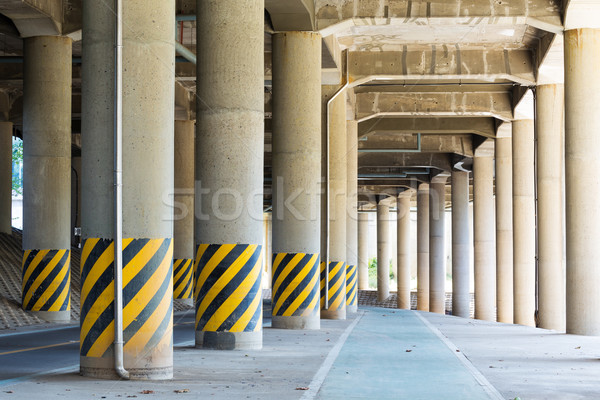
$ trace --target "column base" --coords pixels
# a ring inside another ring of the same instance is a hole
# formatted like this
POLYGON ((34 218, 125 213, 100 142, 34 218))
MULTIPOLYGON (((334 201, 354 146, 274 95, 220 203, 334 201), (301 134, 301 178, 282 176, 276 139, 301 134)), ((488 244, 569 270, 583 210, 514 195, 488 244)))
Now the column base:
POLYGON ((258 350, 262 349, 262 330, 254 332, 220 332, 196 331, 195 336, 196 348, 223 350, 258 350))
POLYGON ((346 308, 346 312, 349 313, 357 313, 358 311, 358 306, 356 305, 347 305, 346 308))
POLYGON ((320 320, 318 315, 314 315, 309 317, 297 316, 272 316, 272 328, 279 329, 309 330, 320 330, 320 320))
MULTIPOLYGON (((80 375, 87 377, 98 379, 119 380, 121 379, 116 373, 114 369, 114 362, 112 357, 101 358, 87 357, 82 356, 80 359, 80 375)), ((125 369, 130 373, 130 380, 169 380, 173 379, 173 366, 153 368, 128 368, 125 365, 125 369)))
POLYGON ((175 299, 173 300, 180 304, 185 306, 192 307, 194 306, 194 302, 192 298, 188 299, 175 299))
POLYGON ((26 310, 31 314, 44 320, 48 322, 55 323, 67 323, 71 321, 71 310, 59 311, 30 311, 26 310))
POLYGON ((323 319, 341 320, 345 320, 346 318, 346 309, 345 307, 343 308, 339 308, 334 310, 328 309, 330 310, 322 309, 320 313, 320 318, 323 319))

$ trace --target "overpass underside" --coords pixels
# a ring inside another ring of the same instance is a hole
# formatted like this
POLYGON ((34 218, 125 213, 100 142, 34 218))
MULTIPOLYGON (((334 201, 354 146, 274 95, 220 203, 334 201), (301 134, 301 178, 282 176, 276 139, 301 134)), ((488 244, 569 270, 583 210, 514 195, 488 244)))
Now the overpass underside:
POLYGON ((445 314, 446 276, 451 270, 452 314, 469 319, 472 288, 475 318, 591 336, 600 336, 600 246, 599 170, 600 92, 600 5, 586 0, 476 0, 419 2, 399 0, 125 0, 121 14, 114 1, 0 0, 0 34, 3 38, 0 60, 0 232, 11 233, 11 138, 23 138, 23 219, 21 308, 37 318, 60 323, 71 320, 72 245, 81 249, 80 371, 88 377, 114 378, 115 351, 123 345, 124 367, 133 379, 169 379, 173 377, 173 299, 194 305, 196 348, 259 350, 263 345, 263 288, 272 292, 272 327, 281 329, 318 330, 322 319, 342 319, 357 311, 358 289, 368 288, 368 215, 377 214, 377 296, 381 303, 391 296, 388 263, 394 247, 397 308, 410 308, 412 258, 416 259, 417 309, 445 314), (395 215, 397 244, 390 244, 390 213, 395 215), (451 232, 451 263, 447 263, 446 232, 451 232), (411 214, 416 214, 416 231, 410 229, 411 214), (451 210, 451 229, 444 220, 451 210), (122 25, 122 47, 117 44, 122 25))

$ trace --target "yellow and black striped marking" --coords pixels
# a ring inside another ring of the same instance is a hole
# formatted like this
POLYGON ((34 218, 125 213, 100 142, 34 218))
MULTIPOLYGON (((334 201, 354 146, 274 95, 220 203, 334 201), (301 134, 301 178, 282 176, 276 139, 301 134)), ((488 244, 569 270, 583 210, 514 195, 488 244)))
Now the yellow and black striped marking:
POLYGON ((319 254, 291 253, 279 253, 274 254, 273 265, 273 281, 272 294, 273 305, 272 316, 307 316, 314 315, 318 310, 319 292, 318 294, 317 282, 319 278, 319 254))
POLYGON ((193 259, 175 259, 173 265, 174 282, 173 293, 174 299, 191 299, 193 295, 193 259))
MULTIPOLYGON (((336 310, 344 306, 345 306, 346 290, 345 285, 346 275, 345 262, 329 262, 329 286, 328 295, 329 305, 328 310, 336 310)), ((320 290, 321 300, 321 309, 324 309, 326 304, 325 297, 325 281, 326 277, 325 268, 325 263, 321 262, 321 281, 320 290)))
POLYGON ((22 305, 24 310, 33 311, 44 311, 51 312, 66 311, 70 310, 70 265, 71 251, 62 249, 64 250, 26 250, 23 255, 22 272, 22 305))
MULTIPOLYGON (((159 352, 166 347, 172 349, 173 333, 172 307, 173 299, 173 285, 172 262, 173 250, 172 239, 123 239, 123 300, 124 352, 127 357, 141 357, 152 352, 159 352)), ((80 355, 87 357, 106 357, 112 355, 112 344, 114 340, 114 244, 112 239, 100 239, 92 238, 84 241, 81 265, 81 310, 80 355)))
POLYGON ((208 332, 255 332, 262 330, 262 286, 261 282, 262 272, 262 245, 234 244, 201 244, 197 248, 194 296, 196 303, 196 330, 208 332))
POLYGON ((357 265, 346 265, 346 305, 353 306, 357 305, 357 265))

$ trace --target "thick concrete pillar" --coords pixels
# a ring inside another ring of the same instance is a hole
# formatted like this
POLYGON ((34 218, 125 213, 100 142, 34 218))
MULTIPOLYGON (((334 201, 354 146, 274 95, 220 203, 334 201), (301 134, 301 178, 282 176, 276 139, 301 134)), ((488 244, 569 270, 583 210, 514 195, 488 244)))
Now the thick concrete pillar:
POLYGON ((363 212, 358 214, 358 290, 365 290, 369 289, 368 274, 368 270, 369 242, 368 238, 369 222, 369 213, 363 212))
POLYGON ((13 124, 10 122, 0 122, 0 233, 12 234, 12 228, 11 209, 12 205, 12 140, 13 124))
POLYGON ((566 333, 585 335, 600 335, 600 271, 597 264, 600 257, 600 208, 597 203, 600 198, 600 182, 597 177, 600 166, 600 135, 600 114, 597 109, 600 102, 600 77, 597 72, 597 67, 600 63, 600 29, 573 29, 565 32, 565 159, 566 205, 566 250, 567 274, 566 303, 566 333))
POLYGON ((29 37, 24 40, 24 58, 23 136, 24 166, 23 191, 23 259, 22 308, 50 321, 70 321, 71 175, 71 94, 72 42, 69 37, 29 37))
POLYGON ((445 183, 448 177, 435 177, 429 188, 429 289, 429 311, 442 314, 445 314, 445 293, 446 271, 445 242, 445 183))
MULTIPOLYGON (((171 379, 173 374, 173 215, 172 198, 174 186, 174 48, 175 12, 170 2, 133 0, 124 3, 123 91, 123 284, 124 366, 133 379, 171 379)), ((115 377, 113 354, 114 328, 113 308, 114 212, 114 62, 114 11, 106 3, 85 1, 83 12, 83 52, 82 79, 85 83, 82 95, 82 180, 82 231, 83 248, 81 264, 82 282, 81 305, 81 374, 95 377, 115 377)))
POLYGON ((347 204, 346 237, 346 303, 348 312, 357 312, 358 306, 358 215, 357 209, 358 203, 358 144, 357 139, 358 121, 347 121, 347 204))
POLYGON ((263 286, 262 284, 263 289, 272 289, 272 257, 273 253, 272 248, 272 213, 264 213, 263 216, 264 238, 263 241, 263 261, 264 265, 263 272, 263 286))
MULTIPOLYGON (((322 101, 323 140, 327 142, 327 114, 329 114, 329 135, 328 146, 329 178, 326 192, 329 197, 327 216, 329 228, 321 231, 328 243, 328 251, 327 258, 323 257, 323 261, 327 261, 328 272, 325 271, 325 263, 321 262, 321 318, 330 319, 346 319, 346 221, 347 199, 346 195, 347 185, 347 148, 346 115, 346 98, 345 93, 340 93, 327 107, 327 102, 339 90, 339 86, 322 86, 322 101), (328 278, 328 283, 324 282, 328 278)), ((323 153, 323 162, 327 162, 327 154, 323 153)))
POLYGON ((495 226, 494 197, 493 187, 494 181, 494 144, 491 140, 485 142, 477 151, 474 158, 473 173, 474 199, 473 211, 474 239, 474 265, 475 297, 475 318, 490 321, 495 321, 495 300, 496 285, 495 278, 496 274, 495 265, 495 226))
POLYGON ((538 292, 539 327, 564 332, 566 321, 565 288, 565 274, 563 268, 563 206, 563 169, 562 156, 564 148, 564 88, 563 84, 538 86, 536 94, 537 152, 538 156, 537 165, 538 229, 538 292))
POLYGON ((470 317, 470 259, 471 243, 469 221, 469 172, 454 170, 451 177, 452 183, 451 192, 452 204, 452 315, 468 318, 470 317))
POLYGON ((408 190, 403 192, 398 196, 397 203, 397 282, 397 307, 401 309, 411 309, 411 295, 410 291, 411 279, 411 262, 412 258, 410 229, 411 225, 410 212, 410 203, 413 190, 408 190))
POLYGON ((200 61, 197 65, 197 97, 202 100, 197 102, 196 163, 196 196, 197 208, 195 230, 195 240, 197 245, 195 294, 196 308, 196 347, 226 349, 257 349, 262 347, 262 296, 261 269, 263 201, 264 101, 264 0, 241 3, 235 0, 207 0, 197 2, 197 54, 200 61))
POLYGON ((511 123, 503 123, 504 130, 510 131, 506 136, 496 138, 495 147, 495 156, 496 228, 496 296, 497 322, 513 324, 513 234, 512 195, 512 141, 511 137, 512 131, 511 123))
POLYGON ((429 220, 429 184, 421 183, 418 188, 417 199, 417 309, 421 311, 429 311, 429 220))
POLYGON ((194 155, 195 125, 194 121, 175 121, 174 136, 174 204, 173 257, 173 298, 183 300, 192 305, 193 299, 193 276, 194 242, 194 187, 195 183, 194 174, 194 155))
POLYGON ((321 147, 321 35, 309 32, 284 32, 273 35, 273 232, 272 327, 277 328, 302 329, 320 329, 319 305, 320 201, 321 152, 315 150, 321 147))
MULTIPOLYGON (((535 326, 535 291, 536 267, 535 263, 536 251, 535 187, 534 142, 534 120, 518 120, 513 122, 512 148, 513 152, 513 207, 514 279, 514 323, 524 325, 535 326)), ((553 161, 559 163, 558 159, 553 161)), ((557 186, 556 190, 560 190, 557 186)))
POLYGON ((377 297, 379 302, 385 301, 389 296, 389 276, 390 246, 390 236, 389 232, 390 224, 389 206, 382 200, 380 200, 377 205, 377 297))

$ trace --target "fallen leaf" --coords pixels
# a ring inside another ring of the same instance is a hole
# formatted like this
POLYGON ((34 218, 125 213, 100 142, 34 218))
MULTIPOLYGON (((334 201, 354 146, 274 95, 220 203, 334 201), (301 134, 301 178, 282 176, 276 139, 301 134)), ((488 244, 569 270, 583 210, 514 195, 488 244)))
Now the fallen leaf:
POLYGON ((581 349, 581 346, 577 346, 577 347, 574 348, 576 349, 581 349))
POLYGON ((174 390, 175 393, 188 393, 189 391, 189 389, 177 389, 179 390, 174 390))
POLYGON ((409 352, 412 352, 412 350, 406 350, 407 354, 409 352))
POLYGON ((309 390, 309 387, 296 387, 295 390, 303 390, 301 391, 309 390))
POLYGON ((145 394, 154 394, 154 391, 152 390, 144 390, 140 393, 145 394))

